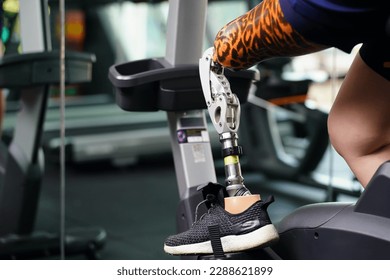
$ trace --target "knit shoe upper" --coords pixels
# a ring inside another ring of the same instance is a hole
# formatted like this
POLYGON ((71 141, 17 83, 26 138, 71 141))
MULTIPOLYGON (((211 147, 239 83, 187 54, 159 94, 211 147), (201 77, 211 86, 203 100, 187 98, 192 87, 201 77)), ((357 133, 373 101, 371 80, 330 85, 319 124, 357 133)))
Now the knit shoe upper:
POLYGON ((194 223, 190 229, 184 232, 168 237, 165 243, 164 249, 167 253, 176 255, 189 254, 211 254, 213 251, 211 246, 209 228, 211 226, 219 226, 219 234, 224 252, 236 252, 250 249, 266 245, 278 239, 278 234, 269 217, 267 210, 268 205, 273 202, 273 196, 265 202, 259 200, 242 213, 236 214, 232 214, 226 211, 218 204, 213 204, 207 213, 202 216, 199 220, 194 223))

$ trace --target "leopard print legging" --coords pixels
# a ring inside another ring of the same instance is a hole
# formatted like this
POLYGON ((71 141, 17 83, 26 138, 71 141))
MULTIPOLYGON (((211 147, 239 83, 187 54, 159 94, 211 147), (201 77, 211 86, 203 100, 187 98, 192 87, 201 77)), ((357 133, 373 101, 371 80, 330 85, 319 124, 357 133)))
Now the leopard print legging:
POLYGON ((214 42, 214 53, 213 60, 225 67, 239 70, 248 68, 266 59, 274 57, 281 57, 302 55, 318 51, 326 48, 325 46, 319 45, 311 42, 307 40, 294 29, 285 18, 279 4, 279 0, 265 0, 251 10, 224 26, 218 33, 214 42))

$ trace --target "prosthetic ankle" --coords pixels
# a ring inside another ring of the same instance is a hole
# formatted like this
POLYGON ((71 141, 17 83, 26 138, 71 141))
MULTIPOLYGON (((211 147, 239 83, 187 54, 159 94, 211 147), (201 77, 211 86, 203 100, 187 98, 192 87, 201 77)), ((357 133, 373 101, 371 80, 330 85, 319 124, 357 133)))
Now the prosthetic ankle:
POLYGON ((239 159, 242 154, 242 148, 238 144, 238 137, 237 132, 239 127, 240 117, 240 103, 236 95, 231 91, 229 82, 224 74, 224 68, 220 65, 212 60, 214 48, 210 48, 204 52, 199 64, 200 76, 203 91, 209 114, 212 122, 219 135, 219 139, 222 145, 222 151, 226 178, 225 180, 226 190, 230 198, 238 198, 234 200, 230 199, 225 200, 228 208, 230 204, 236 209, 249 207, 252 203, 248 204, 250 200, 254 202, 260 199, 258 195, 251 198, 241 198, 252 195, 244 184, 244 179, 242 175, 240 162, 239 159))

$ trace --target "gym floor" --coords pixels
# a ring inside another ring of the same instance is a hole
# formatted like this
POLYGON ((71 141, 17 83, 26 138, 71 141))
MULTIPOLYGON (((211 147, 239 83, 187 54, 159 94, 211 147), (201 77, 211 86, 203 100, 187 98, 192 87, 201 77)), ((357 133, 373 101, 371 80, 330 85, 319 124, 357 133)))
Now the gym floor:
MULTIPOLYGON (((175 217, 178 196, 174 169, 172 160, 168 158, 159 162, 155 160, 148 160, 129 167, 119 168, 106 164, 98 164, 79 166, 67 166, 66 171, 66 229, 77 228, 103 228, 107 233, 107 240, 104 247, 99 253, 99 257, 106 260, 133 259, 145 260, 152 259, 176 259, 176 257, 165 254, 163 250, 163 244, 166 237, 176 232, 175 217)), ((276 197, 275 203, 270 206, 269 211, 272 220, 275 224, 283 217, 296 208, 309 203, 324 201, 326 196, 326 191, 290 182, 270 180, 255 172, 246 171, 244 166, 243 170, 247 185, 255 193, 260 193, 264 198, 271 193, 276 197)), ((60 227, 60 200, 59 179, 60 169, 58 165, 48 162, 43 183, 37 219, 36 229, 45 231, 58 232, 60 227)), ((85 256, 66 256, 72 259, 83 259, 85 256)), ((220 169, 217 173, 223 182, 223 173, 220 169)))

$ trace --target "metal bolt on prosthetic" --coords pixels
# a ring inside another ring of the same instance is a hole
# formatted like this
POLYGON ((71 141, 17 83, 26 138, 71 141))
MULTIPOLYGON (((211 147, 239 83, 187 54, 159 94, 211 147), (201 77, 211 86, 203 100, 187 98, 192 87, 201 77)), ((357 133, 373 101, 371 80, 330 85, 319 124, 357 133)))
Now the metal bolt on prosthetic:
POLYGON ((224 68, 212 60, 213 48, 209 48, 204 53, 199 63, 199 67, 201 83, 210 118, 215 128, 219 135, 219 139, 222 145, 222 152, 224 160, 226 190, 229 196, 236 196, 251 195, 250 191, 245 187, 240 164, 239 158, 242 153, 242 148, 238 144, 238 138, 237 131, 239 127, 240 117, 240 102, 236 95, 231 91, 230 84, 224 74, 224 68))

